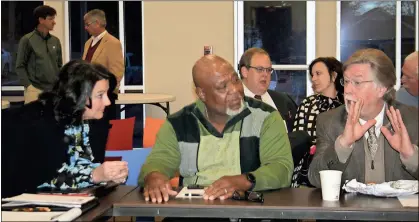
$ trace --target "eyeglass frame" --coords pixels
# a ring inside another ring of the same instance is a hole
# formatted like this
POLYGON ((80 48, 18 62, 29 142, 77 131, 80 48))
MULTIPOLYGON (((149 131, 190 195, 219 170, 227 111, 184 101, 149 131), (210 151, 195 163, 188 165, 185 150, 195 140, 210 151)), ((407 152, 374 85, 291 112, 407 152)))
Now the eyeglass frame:
POLYGON ((235 200, 242 200, 249 201, 253 202, 264 203, 264 200, 263 193, 254 191, 245 191, 244 193, 244 197, 239 193, 240 192, 236 190, 233 192, 232 199, 235 200), (251 197, 254 195, 256 195, 256 197, 251 197))
POLYGON ((84 27, 88 27, 92 24, 98 21, 96 20, 93 21, 87 24, 84 24, 84 27))
POLYGON ((251 65, 247 66, 248 69, 252 68, 256 70, 258 72, 256 73, 261 73, 265 72, 271 74, 272 74, 274 70, 271 66, 270 68, 259 67, 249 66, 251 65))
POLYGON ((360 81, 348 80, 350 79, 345 80, 345 78, 341 78, 340 80, 340 84, 344 87, 345 87, 345 82, 347 82, 346 85, 349 83, 351 83, 354 87, 358 88, 362 85, 360 84, 371 82, 375 82, 372 80, 360 81))

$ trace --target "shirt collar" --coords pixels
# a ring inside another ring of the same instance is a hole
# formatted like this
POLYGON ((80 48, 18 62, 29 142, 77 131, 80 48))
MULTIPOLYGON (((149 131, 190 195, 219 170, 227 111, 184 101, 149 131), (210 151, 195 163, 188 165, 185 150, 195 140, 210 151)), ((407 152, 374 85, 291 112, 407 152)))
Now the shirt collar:
POLYGON ((52 35, 48 32, 44 37, 43 33, 41 33, 36 27, 35 30, 34 30, 36 34, 37 34, 43 38, 45 40, 49 39, 51 36, 52 35))
MULTIPOLYGON (((255 94, 251 91, 249 90, 247 86, 243 83, 244 93, 246 96, 254 98, 254 96, 257 94, 255 94)), ((266 97, 270 95, 268 93, 267 90, 264 94, 260 95, 262 99, 262 101, 266 101, 266 97)))
POLYGON ((97 41, 96 42, 102 39, 107 32, 106 30, 102 32, 102 33, 95 37, 91 36, 93 37, 93 41, 97 41))
MULTIPOLYGON (((386 106, 386 104, 384 104, 382 109, 378 115, 374 118, 376 121, 375 128, 375 132, 378 138, 379 134, 380 136, 381 131, 380 129, 383 125, 384 117, 384 113, 386 106)), ((363 125, 367 122, 366 121, 360 118, 359 121, 361 125, 363 125)), ((367 139, 368 135, 368 132, 367 131, 364 135, 367 139)))

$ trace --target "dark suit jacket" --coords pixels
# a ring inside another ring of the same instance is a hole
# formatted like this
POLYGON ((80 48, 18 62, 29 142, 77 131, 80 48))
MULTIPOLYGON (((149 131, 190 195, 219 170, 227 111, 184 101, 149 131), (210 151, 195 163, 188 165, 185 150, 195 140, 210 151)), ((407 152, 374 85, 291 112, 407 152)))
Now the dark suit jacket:
POLYGON ((293 99, 286 93, 279 92, 271 90, 268 90, 268 92, 273 101, 274 101, 275 105, 283 118, 286 122, 287 124, 288 132, 292 132, 294 121, 294 117, 298 107, 297 106, 293 99))
MULTIPOLYGON (((64 126, 60 126, 55 119, 52 110, 52 106, 44 105, 40 101, 36 101, 19 108, 2 110, 2 174, 2 197, 12 196, 25 192, 35 192, 37 186, 44 182, 52 179, 64 162, 69 162, 69 158, 67 154, 68 146, 65 137, 64 130, 64 126)), ((103 162, 105 153, 106 144, 109 128, 109 123, 102 120, 91 120, 90 127, 89 139, 93 154, 95 158, 94 162, 103 162)))
POLYGON ((297 131, 293 132, 294 118, 298 107, 292 98, 286 93, 279 92, 271 90, 268 90, 268 92, 275 104, 282 117, 287 123, 288 135, 290 142, 292 150, 292 154, 294 162, 294 165, 297 165, 306 152, 308 152, 311 145, 310 137, 307 132, 303 131, 297 131))
MULTIPOLYGON (((355 142, 353 151, 351 155, 348 159, 345 164, 340 162, 336 153, 334 146, 336 138, 343 133, 347 117, 347 113, 344 105, 320 114, 317 119, 317 127, 316 131, 317 139, 317 150, 309 169, 309 179, 312 184, 317 187, 321 187, 319 171, 324 170, 339 170, 343 172, 342 177, 342 181, 354 179, 360 182, 365 182, 365 155, 363 137, 355 142)), ((400 159, 400 154, 392 148, 386 139, 384 139, 384 151, 385 177, 385 181, 406 180, 418 180, 418 171, 416 168, 415 172, 409 172, 402 163, 400 159)), ((409 134, 412 143, 418 145, 418 109, 416 108, 407 106, 394 101, 394 107, 400 110, 403 120, 409 134)), ((385 126, 389 123, 386 113, 382 125, 385 126)))

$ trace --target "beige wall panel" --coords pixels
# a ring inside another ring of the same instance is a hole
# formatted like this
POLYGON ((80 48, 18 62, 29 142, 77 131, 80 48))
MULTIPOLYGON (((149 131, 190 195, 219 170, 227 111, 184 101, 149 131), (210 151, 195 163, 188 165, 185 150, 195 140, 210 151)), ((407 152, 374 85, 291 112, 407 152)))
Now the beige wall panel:
POLYGON ((63 62, 66 62, 64 61, 65 56, 64 56, 66 52, 65 51, 64 44, 65 46, 64 29, 65 29, 64 24, 64 1, 54 1, 50 0, 52 1, 44 1, 44 5, 48 5, 54 8, 57 12, 57 14, 55 20, 56 24, 53 31, 51 31, 51 34, 56 36, 56 37, 60 39, 62 51, 62 54, 63 62))
POLYGON ((336 1, 316 1, 316 57, 327 56, 331 56, 336 57, 336 29, 337 31, 336 22, 336 1))
MULTIPOLYGON (((213 52, 231 62, 234 60, 234 28, 233 22, 234 10, 232 1, 166 1, 162 2, 156 1, 145 1, 143 9, 144 11, 144 57, 145 79, 144 84, 146 93, 168 93, 176 96, 176 101, 171 104, 171 113, 177 111, 186 105, 192 103, 195 99, 191 72, 193 64, 203 55, 203 49, 204 45, 209 45, 213 46, 213 52)), ((164 112, 159 108, 147 105, 146 110, 147 116, 156 117, 165 117, 164 112)))

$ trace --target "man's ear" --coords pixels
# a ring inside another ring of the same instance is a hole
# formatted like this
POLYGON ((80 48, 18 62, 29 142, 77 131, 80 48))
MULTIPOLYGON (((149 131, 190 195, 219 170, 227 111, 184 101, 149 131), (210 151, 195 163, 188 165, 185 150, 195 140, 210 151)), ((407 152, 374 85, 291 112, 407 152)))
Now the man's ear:
POLYGON ((378 90, 380 99, 382 97, 383 97, 388 90, 386 87, 382 86, 379 85, 378 90))
POLYGON ((196 87, 195 91, 198 97, 201 101, 205 101, 205 93, 204 93, 202 88, 200 87, 196 87))
POLYGON ((248 76, 248 68, 247 70, 246 66, 242 66, 240 69, 240 72, 243 77, 243 78, 247 78, 248 76))

